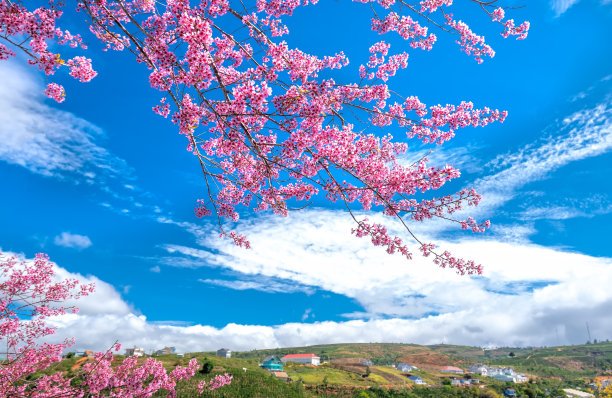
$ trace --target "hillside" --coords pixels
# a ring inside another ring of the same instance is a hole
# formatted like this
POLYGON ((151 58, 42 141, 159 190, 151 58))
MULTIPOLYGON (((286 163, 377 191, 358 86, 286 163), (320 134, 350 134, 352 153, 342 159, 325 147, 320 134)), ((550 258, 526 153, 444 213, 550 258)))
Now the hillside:
POLYGON ((612 370, 612 342, 602 342, 596 344, 535 348, 518 348, 508 347, 484 350, 478 347, 461 346, 441 344, 439 345, 423 346, 412 344, 378 343, 362 343, 319 345, 232 353, 235 358, 253 359, 262 358, 268 355, 282 356, 295 353, 314 353, 321 357, 322 361, 334 362, 347 358, 357 358, 370 359, 374 365, 384 365, 400 362, 407 362, 424 370, 435 371, 444 366, 454 366, 465 368, 474 363, 481 363, 489 365, 513 366, 516 370, 538 376, 554 376, 570 378, 581 377, 594 377, 612 370))
MULTIPOLYGON (((508 387, 514 388, 524 396, 535 397, 564 396, 561 388, 573 387, 587 390, 587 384, 597 376, 612 376, 612 343, 605 342, 596 344, 538 348, 502 348, 485 350, 475 347, 447 345, 422 346, 411 344, 372 343, 362 344, 336 344, 241 352, 233 352, 230 359, 216 357, 213 352, 192 353, 180 358, 175 355, 156 356, 169 370, 178 365, 185 365, 193 356, 201 363, 208 360, 214 364, 211 373, 206 375, 198 374, 191 380, 181 385, 180 397, 196 397, 195 387, 200 380, 209 379, 216 374, 228 373, 234 376, 231 385, 212 392, 206 391, 202 397, 220 397, 303 398, 323 396, 354 397, 497 397, 508 387), (467 371, 470 365, 476 363, 509 367, 530 377, 531 383, 514 384, 476 375, 453 375, 439 371, 445 366, 455 366, 467 371), (324 362, 318 367, 287 362, 283 367, 290 380, 278 379, 258 364, 268 355, 284 356, 291 353, 316 353, 324 362), (465 386, 451 386, 451 376, 459 378, 479 378, 481 383, 465 386), (408 372, 403 372, 390 365, 405 361, 419 368, 408 372), (427 386, 417 386, 408 376, 419 376, 427 386), (372 361, 370 366, 363 364, 366 359, 372 361)), ((90 358, 70 358, 64 360, 48 372, 60 371, 73 373, 90 358)), ((118 356, 118 364, 123 356, 118 356)), ((159 392, 158 397, 166 396, 159 392)))

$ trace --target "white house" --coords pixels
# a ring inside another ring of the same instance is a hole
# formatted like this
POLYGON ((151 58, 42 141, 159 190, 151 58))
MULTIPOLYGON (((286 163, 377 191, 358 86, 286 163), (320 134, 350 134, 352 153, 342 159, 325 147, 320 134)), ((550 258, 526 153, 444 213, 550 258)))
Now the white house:
POLYGON ((222 348, 216 351, 216 356, 222 357, 225 358, 231 358, 231 350, 230 350, 226 348, 222 348))
POLYGON ((320 357, 310 353, 311 354, 290 354, 281 358, 282 363, 289 362, 294 362, 311 365, 318 366, 320 363, 320 357))
POLYGON ((593 394, 573 389, 563 389, 564 393, 565 392, 568 397, 581 398, 586 398, 595 397, 593 394))
POLYGON ((135 348, 129 348, 125 350, 125 355, 128 356, 134 356, 140 357, 144 356, 145 353, 143 348, 137 347, 133 347, 135 348))
POLYGON ((489 368, 485 365, 481 364, 474 364, 476 365, 471 365, 469 368, 469 373, 480 374, 484 376, 487 376, 489 372, 489 368))
POLYGON ((407 377, 411 380, 417 385, 426 385, 426 384, 420 377, 416 376, 409 376, 411 377, 407 377))
POLYGON ((399 363, 397 364, 397 368, 399 371, 406 372, 410 372, 411 370, 418 369, 408 363, 399 363))

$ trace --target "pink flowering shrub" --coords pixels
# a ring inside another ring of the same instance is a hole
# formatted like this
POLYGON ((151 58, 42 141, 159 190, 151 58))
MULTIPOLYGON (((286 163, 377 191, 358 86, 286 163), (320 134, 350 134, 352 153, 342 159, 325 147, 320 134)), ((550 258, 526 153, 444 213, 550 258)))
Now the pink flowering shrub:
MULTIPOLYGON (((217 217, 221 236, 231 239, 235 244, 249 249, 249 238, 235 231, 226 231, 227 222, 238 222, 241 208, 287 216, 294 209, 304 208, 314 196, 320 195, 332 202, 341 201, 356 222, 355 235, 369 238, 373 244, 411 258, 411 251, 401 237, 390 235, 386 226, 357 218, 355 211, 377 211, 401 224, 423 254, 431 255, 440 266, 453 268, 460 273, 481 273, 481 266, 459 259, 412 235, 409 223, 437 218, 456 223, 459 228, 482 233, 490 222, 454 218, 453 213, 480 202, 480 195, 469 188, 451 195, 425 196, 426 192, 439 189, 461 174, 453 166, 429 167, 427 156, 410 165, 405 162, 409 139, 442 145, 465 128, 504 122, 506 111, 477 106, 468 100, 455 104, 425 104, 413 93, 401 94, 390 85, 393 78, 407 69, 410 51, 429 51, 445 36, 451 36, 461 50, 480 63, 496 54, 490 44, 453 13, 453 0, 423 0, 410 4, 397 0, 353 0, 373 13, 368 28, 380 35, 398 35, 408 46, 398 51, 383 40, 363 45, 362 55, 368 59, 353 71, 344 71, 340 81, 333 78, 335 70, 349 68, 349 60, 343 52, 324 56, 309 54, 291 46, 283 38, 290 33, 285 21, 298 7, 315 6, 317 0, 256 0, 234 3, 227 0, 190 1, 186 0, 77 0, 77 9, 90 21, 89 30, 107 50, 130 50, 147 71, 151 87, 160 92, 161 100, 152 110, 175 124, 201 169, 206 194, 195 206, 196 217, 217 217), (375 132, 390 126, 403 133, 404 140, 375 132), (343 81, 352 72, 353 80, 343 81)), ((89 59, 79 55, 67 61, 51 51, 50 42, 84 49, 82 38, 58 27, 64 5, 53 0, 34 10, 17 1, 0 0, 0 59, 8 59, 19 49, 27 55, 31 64, 50 77, 61 69, 83 83, 96 76, 89 59)), ((530 23, 515 24, 499 1, 468 0, 478 11, 499 28, 502 37, 526 38, 530 23)), ((44 93, 60 103, 65 98, 64 87, 51 81, 44 93)))
MULTIPOLYGON (((34 261, 19 261, 15 257, 0 255, 0 344, 2 348, 0 364, 0 396, 49 398, 54 397, 112 396, 119 397, 151 397, 156 391, 164 390, 171 396, 176 396, 176 383, 192 377, 199 368, 195 358, 190 361, 187 367, 178 366, 168 373, 160 361, 148 357, 141 365, 135 356, 127 357, 121 364, 113 366, 113 356, 111 348, 104 353, 96 353, 93 362, 86 363, 75 376, 69 377, 59 372, 41 375, 32 382, 28 376, 44 370, 61 360, 62 351, 75 342, 68 340, 58 344, 38 343, 40 339, 50 336, 56 331, 45 323, 45 318, 78 312, 77 308, 63 306, 64 301, 91 294, 95 288, 93 284, 80 284, 75 278, 56 282, 52 264, 44 254, 38 254, 34 261)), ((208 385, 211 390, 231 383, 231 375, 217 375, 208 385)), ((117 352, 121 346, 117 344, 113 347, 117 352)))

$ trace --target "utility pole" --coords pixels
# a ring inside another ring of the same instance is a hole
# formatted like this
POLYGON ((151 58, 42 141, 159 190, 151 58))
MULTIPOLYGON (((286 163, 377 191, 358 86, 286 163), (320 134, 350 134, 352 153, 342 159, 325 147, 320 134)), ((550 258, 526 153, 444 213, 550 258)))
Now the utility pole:
POLYGON ((586 327, 588 335, 588 342, 590 345, 591 339, 590 331, 589 327, 588 322, 586 322, 586 327))

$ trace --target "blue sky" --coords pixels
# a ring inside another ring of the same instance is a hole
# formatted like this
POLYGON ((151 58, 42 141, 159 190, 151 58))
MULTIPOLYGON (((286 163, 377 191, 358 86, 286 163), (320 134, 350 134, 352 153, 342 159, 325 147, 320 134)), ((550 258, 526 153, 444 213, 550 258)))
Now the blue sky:
MULTIPOLYGON (((0 63, 0 176, 2 180, 0 249, 31 259, 37 251, 48 253, 62 275, 74 275, 98 283, 96 296, 81 301, 81 313, 55 320, 60 336, 77 336, 77 347, 103 349, 116 341, 149 349, 171 344, 187 352, 221 347, 244 349, 337 342, 379 341, 487 345, 550 345, 586 342, 586 321, 596 339, 612 338, 612 246, 609 239, 612 222, 612 55, 608 41, 612 36, 612 4, 608 1, 536 1, 510 13, 513 18, 532 22, 527 41, 503 40, 473 5, 453 6, 455 15, 469 23, 477 33, 484 34, 498 54, 479 65, 460 51, 451 38, 442 34, 431 53, 409 49, 409 66, 390 82, 393 88, 405 95, 417 95, 428 104, 458 103, 462 100, 510 111, 506 123, 461 131, 454 140, 438 148, 411 143, 408 158, 435 150, 430 161, 442 166, 447 162, 461 169, 462 177, 448 186, 451 191, 474 185, 484 196, 481 206, 469 213, 494 223, 490 231, 477 237, 440 222, 414 226, 419 234, 485 265, 482 277, 460 277, 419 257, 409 262, 350 236, 351 220, 338 208, 316 198, 314 206, 283 220, 268 214, 244 215, 236 228, 249 236, 254 249, 245 251, 220 238, 214 226, 193 216, 194 201, 205 194, 197 165, 172 123, 151 112, 159 97, 148 85, 147 71, 127 53, 102 53, 92 37, 85 35, 98 77, 84 85, 59 77, 69 93, 66 101, 58 105, 43 97, 44 78, 21 60, 0 63)), ((367 54, 367 48, 381 38, 369 31, 369 10, 361 4, 323 0, 317 6, 300 9, 289 20, 289 45, 323 56, 343 49, 353 63, 334 78, 349 82, 367 54)), ((389 36, 393 51, 405 45, 389 36)), ((68 15, 70 22, 79 25, 78 16, 68 15)))

